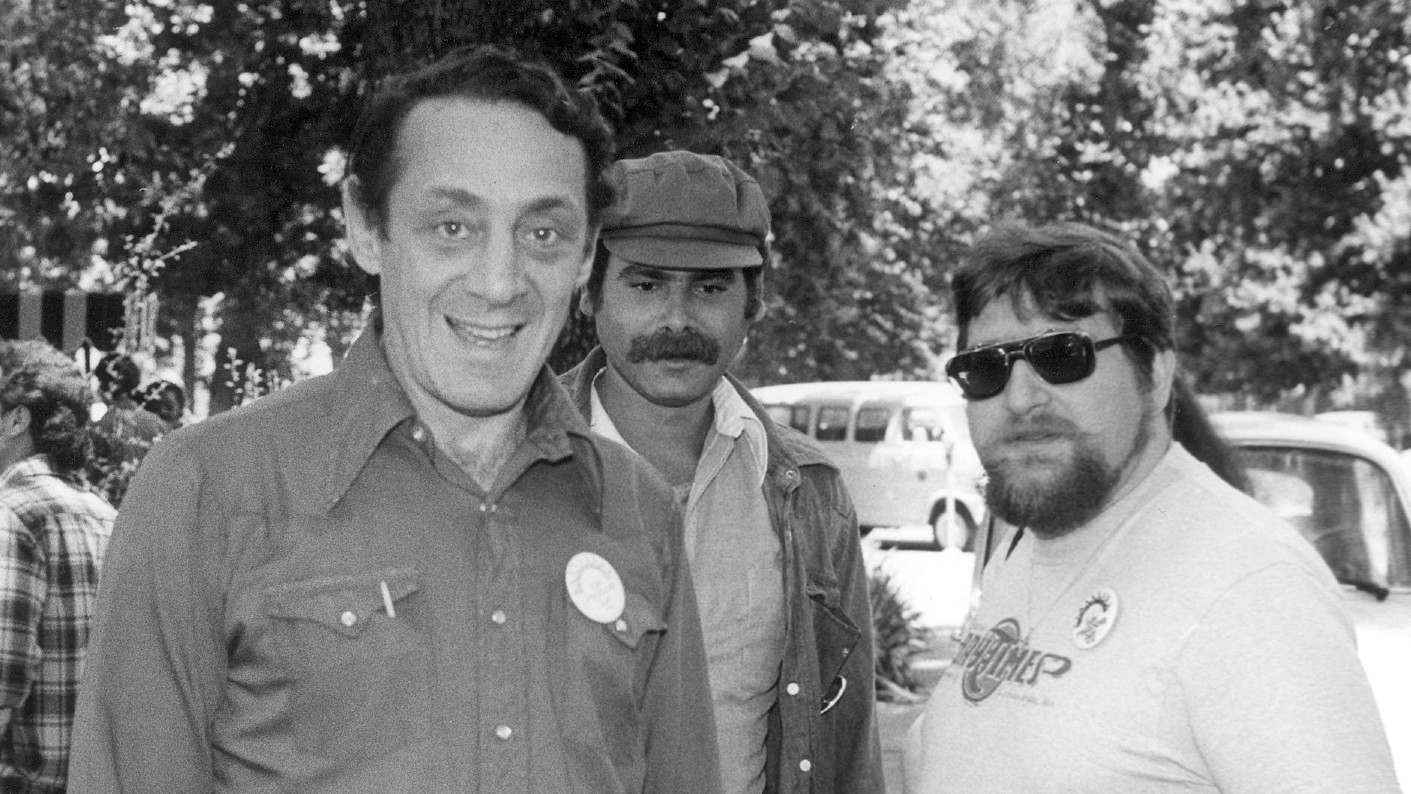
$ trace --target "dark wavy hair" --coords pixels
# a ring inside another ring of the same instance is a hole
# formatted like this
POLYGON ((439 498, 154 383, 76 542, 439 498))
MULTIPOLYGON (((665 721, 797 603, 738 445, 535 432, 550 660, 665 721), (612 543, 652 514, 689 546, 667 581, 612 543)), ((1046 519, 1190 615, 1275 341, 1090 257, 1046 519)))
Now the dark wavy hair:
POLYGON ((388 196, 399 175, 399 133, 408 114, 422 100, 457 97, 488 102, 515 102, 540 113, 554 129, 582 142, 587 162, 586 194, 589 226, 596 229, 604 211, 613 201, 613 189, 604 176, 614 157, 615 146, 611 130, 591 97, 573 89, 549 64, 501 45, 482 45, 458 50, 422 68, 391 78, 375 92, 352 133, 347 174, 354 179, 353 197, 380 229, 385 226, 388 196))
POLYGON ((958 348, 963 350, 968 344, 969 325, 992 301, 1008 298, 1017 314, 1022 314, 1030 297, 1041 314, 1054 319, 1071 321, 1106 312, 1112 316, 1120 334, 1136 336, 1136 341, 1122 346, 1133 359, 1143 377, 1150 382, 1156 352, 1174 349, 1174 298, 1169 285, 1160 272, 1129 243, 1109 233, 1077 222, 1034 227, 1017 224, 999 224, 975 244, 952 278, 952 291, 959 329, 958 348))
POLYGON ((61 474, 72 475, 83 469, 90 455, 89 412, 94 397, 87 380, 73 359, 44 342, 35 340, 21 341, 0 340, 0 409, 7 411, 23 406, 28 409, 31 418, 30 431, 37 452, 46 455, 52 468, 61 474))

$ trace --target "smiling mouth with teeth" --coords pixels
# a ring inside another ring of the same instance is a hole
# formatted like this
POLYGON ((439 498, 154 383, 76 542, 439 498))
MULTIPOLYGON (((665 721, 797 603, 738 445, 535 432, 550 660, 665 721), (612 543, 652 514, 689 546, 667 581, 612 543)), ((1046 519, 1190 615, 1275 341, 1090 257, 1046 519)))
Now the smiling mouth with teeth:
POLYGON ((461 321, 447 316, 446 321, 449 327, 460 337, 477 346, 497 346, 516 334, 524 326, 520 324, 487 326, 461 321))

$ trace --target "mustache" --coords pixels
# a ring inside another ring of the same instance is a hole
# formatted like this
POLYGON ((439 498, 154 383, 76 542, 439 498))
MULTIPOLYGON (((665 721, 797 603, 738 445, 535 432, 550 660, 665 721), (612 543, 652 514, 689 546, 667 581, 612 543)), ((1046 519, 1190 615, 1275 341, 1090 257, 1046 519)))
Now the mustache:
POLYGON ((680 360, 698 361, 707 365, 714 365, 720 358, 720 343, 693 329, 688 328, 680 331, 662 329, 648 336, 640 336, 633 339, 626 354, 630 363, 642 363, 647 361, 680 360))
POLYGON ((1035 435, 1045 435, 1049 434, 1068 435, 1078 434, 1078 429, 1072 421, 1062 417, 1043 415, 1031 418, 1012 421, 1005 429, 1000 437, 1000 441, 1012 441, 1035 435))

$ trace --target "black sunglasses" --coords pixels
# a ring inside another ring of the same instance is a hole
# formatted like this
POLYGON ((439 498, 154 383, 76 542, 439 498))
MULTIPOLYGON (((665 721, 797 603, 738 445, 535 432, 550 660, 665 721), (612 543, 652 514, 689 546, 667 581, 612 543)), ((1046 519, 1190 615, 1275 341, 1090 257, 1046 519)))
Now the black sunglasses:
POLYGON ((1015 359, 1024 359, 1044 381, 1056 385, 1069 384, 1088 378, 1095 370, 1097 352, 1110 346, 1137 339, 1135 335, 1123 335, 1096 342, 1086 333, 1077 331, 1055 331, 1020 340, 981 347, 957 354, 945 365, 946 374, 957 383, 965 397, 972 400, 986 399, 1000 394, 1006 388, 1015 359))

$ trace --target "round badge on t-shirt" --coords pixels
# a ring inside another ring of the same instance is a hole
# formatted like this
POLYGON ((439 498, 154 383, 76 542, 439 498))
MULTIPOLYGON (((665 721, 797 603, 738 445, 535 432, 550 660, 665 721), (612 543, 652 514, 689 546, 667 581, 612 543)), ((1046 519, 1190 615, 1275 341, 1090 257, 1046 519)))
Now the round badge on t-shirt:
POLYGON ((1088 650, 1101 643, 1111 631, 1117 619, 1119 606, 1117 594, 1110 588, 1100 588, 1092 593, 1084 602, 1079 611, 1072 637, 1075 646, 1082 650, 1088 650))

